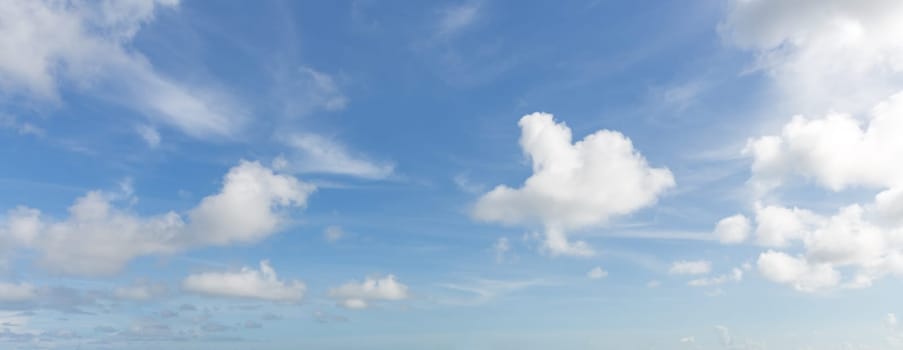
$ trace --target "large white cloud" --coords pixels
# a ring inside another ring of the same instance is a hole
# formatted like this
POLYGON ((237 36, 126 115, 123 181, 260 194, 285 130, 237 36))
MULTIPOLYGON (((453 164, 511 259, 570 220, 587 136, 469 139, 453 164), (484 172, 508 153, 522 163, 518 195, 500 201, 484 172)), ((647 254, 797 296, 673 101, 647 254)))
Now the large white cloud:
POLYGON ((860 112, 878 100, 897 91, 903 79, 903 43, 899 39, 903 34, 903 3, 895 0, 730 0, 728 16, 719 28, 727 41, 741 48, 755 52, 758 58, 756 68, 767 73, 775 85, 781 99, 768 101, 774 105, 787 105, 796 113, 824 113, 834 110, 860 112))
POLYGON ((152 216, 143 216, 114 205, 122 195, 93 191, 77 199, 69 209, 69 216, 62 220, 47 219, 39 210, 23 207, 10 210, 0 225, 0 236, 7 245, 30 248, 40 252, 40 261, 44 266, 61 273, 84 275, 107 275, 121 270, 127 262, 138 256, 173 253, 194 247, 255 242, 277 232, 286 221, 284 208, 305 206, 308 196, 315 190, 314 186, 287 175, 278 174, 256 162, 243 161, 226 174, 221 191, 202 200, 199 205, 184 215, 172 211, 152 216))
POLYGON ((863 287, 871 285, 874 280, 890 275, 903 276, 903 171, 900 155, 903 151, 903 94, 897 94, 876 105, 867 119, 841 114, 832 114, 819 118, 796 117, 783 127, 781 134, 761 137, 750 141, 746 152, 753 158, 751 183, 759 196, 778 190, 795 178, 801 178, 826 191, 838 192, 850 189, 871 190, 876 192, 873 202, 848 204, 832 213, 824 214, 809 209, 757 202, 755 206, 755 243, 765 246, 800 252, 794 256, 781 252, 762 253, 759 260, 759 271, 769 279, 790 285, 803 292, 835 287, 863 287))
POLYGON ((745 152, 752 160, 750 183, 756 195, 754 243, 783 251, 768 250, 758 258, 758 270, 768 279, 808 292, 840 287, 866 287, 885 275, 903 275, 903 166, 900 160, 903 147, 903 79, 903 43, 899 39, 903 33, 903 3, 891 0, 814 0, 792 1, 768 0, 736 0, 731 2, 727 19, 722 24, 722 34, 733 44, 757 53, 757 68, 767 73, 779 93, 770 103, 787 107, 795 117, 784 125, 779 133, 749 140, 745 152), (825 191, 875 191, 874 202, 846 204, 828 212, 777 203, 773 194, 799 181, 825 191))
POLYGON ((268 261, 260 261, 259 271, 249 267, 243 267, 240 271, 232 272, 210 272, 191 275, 185 278, 182 285, 185 290, 206 295, 241 298, 248 298, 282 302, 296 302, 302 299, 307 288, 303 282, 295 280, 287 281, 279 279, 275 271, 270 265, 268 261))
POLYGON ((674 186, 674 178, 667 168, 652 168, 627 137, 615 131, 601 130, 587 136, 581 141, 573 142, 571 131, 564 123, 557 123, 551 114, 535 113, 523 117, 519 123, 522 130, 520 145, 533 164, 533 173, 519 189, 500 185, 478 199, 472 213, 477 219, 508 224, 539 224, 545 228, 545 247, 552 255, 592 255, 592 249, 583 241, 569 242, 566 235, 566 231, 604 224, 612 217, 631 213, 654 203, 663 191, 674 186))
POLYGON ((144 114, 154 120, 174 127, 192 136, 199 137, 235 135, 247 119, 243 109, 236 104, 232 98, 212 86, 188 86, 158 72, 146 58, 128 46, 142 25, 152 20, 160 8, 174 8, 179 0, 95 1, 65 0, 36 0, 32 1, 5 1, 0 4, 0 89, 17 96, 28 96, 43 101, 59 101, 61 94, 57 91, 62 85, 72 86, 82 91, 115 102, 144 114))
POLYGON ((800 176, 814 180, 817 184, 834 191, 838 191, 857 186, 883 189, 903 186, 903 162, 898 161, 903 150, 903 139, 899 135, 903 134, 903 92, 892 96, 873 107, 868 118, 860 118, 850 115, 834 113, 820 118, 808 118, 798 116, 784 126, 780 135, 766 136, 750 140, 746 151, 753 159, 753 181, 763 191, 779 185, 790 176, 800 176))
POLYGON ((363 282, 350 282, 330 290, 329 295, 339 301, 341 306, 351 309, 360 309, 369 307, 371 301, 396 301, 408 298, 408 287, 398 281, 394 275, 388 275, 384 277, 367 277, 363 282))

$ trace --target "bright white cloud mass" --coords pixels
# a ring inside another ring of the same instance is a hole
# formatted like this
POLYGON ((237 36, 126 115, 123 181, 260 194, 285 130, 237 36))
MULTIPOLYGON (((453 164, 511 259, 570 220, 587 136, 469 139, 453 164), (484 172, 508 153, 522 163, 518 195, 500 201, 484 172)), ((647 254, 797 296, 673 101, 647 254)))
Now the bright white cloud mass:
MULTIPOLYGON (((903 13, 902 3, 891 1, 829 2, 802 1, 791 4, 778 1, 735 1, 724 28, 729 38, 742 47, 757 50, 761 67, 766 69, 791 102, 798 103, 798 112, 825 113, 816 116, 796 115, 782 127, 780 133, 749 139, 744 153, 752 159, 750 184, 756 198, 754 240, 759 245, 781 249, 762 252, 757 261, 759 270, 766 279, 791 286, 797 290, 811 292, 838 287, 865 288, 881 277, 903 275, 903 249, 900 193, 903 186, 903 163, 899 162, 903 149, 903 94, 900 83, 900 70, 903 65, 903 46, 896 38, 903 34, 899 19, 903 13), (781 190, 803 183, 828 192, 872 191, 873 201, 846 204, 831 211, 783 204, 778 199, 781 190)), ((745 231, 739 215, 723 219, 716 230, 724 244, 741 241, 739 232, 745 231)))
POLYGON ((618 132, 602 130, 587 136, 581 141, 573 142, 570 128, 563 123, 557 123, 551 114, 535 113, 523 117, 519 122, 522 132, 519 144, 533 165, 533 173, 519 189, 500 185, 478 199, 472 214, 480 220, 500 222, 507 224, 540 224, 545 230, 544 248, 552 255, 588 256, 594 253, 585 241, 568 241, 566 231, 605 224, 613 217, 627 214, 654 203, 663 191, 676 185, 673 176, 668 169, 650 167, 644 157, 635 150, 630 140, 618 132))

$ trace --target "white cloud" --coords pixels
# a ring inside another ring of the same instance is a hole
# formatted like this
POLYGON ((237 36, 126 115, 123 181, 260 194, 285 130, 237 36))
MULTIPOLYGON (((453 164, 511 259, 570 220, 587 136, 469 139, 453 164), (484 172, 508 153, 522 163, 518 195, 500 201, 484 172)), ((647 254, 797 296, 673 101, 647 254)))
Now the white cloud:
POLYGON ((668 272, 673 275, 702 275, 711 272, 711 264, 709 261, 701 260, 695 261, 679 261, 673 262, 668 272))
POLYGON ((38 295, 38 290, 33 285, 26 283, 18 283, 0 282, 0 302, 7 303, 13 303, 29 301, 37 297, 38 295))
POLYGON ((345 236, 345 234, 341 227, 337 226, 328 226, 324 231, 324 239, 329 242, 336 242, 341 239, 345 236))
POLYGON ((249 267, 244 267, 238 272, 209 272, 190 275, 184 279, 182 285, 185 290, 196 293, 213 296, 256 299, 281 302, 299 302, 303 297, 306 290, 305 284, 300 281, 294 280, 288 281, 279 279, 276 273, 267 260, 260 261, 260 269, 256 270, 249 267))
POLYGON ((721 243, 726 244, 736 244, 744 242, 748 237, 750 229, 750 222, 744 215, 738 214, 723 219, 718 222, 715 228, 714 233, 721 243))
POLYGON ((742 281, 743 277, 743 271, 739 268, 733 268, 730 273, 714 277, 704 278, 695 279, 688 282, 688 285, 695 287, 703 287, 714 286, 724 284, 730 282, 738 282, 742 281))
POLYGON ((807 210, 795 208, 788 208, 777 206, 763 206, 757 202, 756 209, 756 228, 755 232, 757 243, 761 245, 773 247, 784 247, 788 245, 790 241, 802 238, 807 226, 817 220, 817 216, 813 213, 807 210))
POLYGON ((137 280, 133 284, 116 288, 113 292, 113 296, 119 299, 139 301, 143 301, 153 299, 167 294, 169 291, 168 287, 164 284, 160 283, 154 283, 143 280, 137 280))
POLYGON ((759 270, 766 278, 808 292, 837 287, 858 288, 870 286, 874 280, 890 275, 903 276, 903 167, 899 159, 903 148, 903 100, 903 44, 898 39, 903 33, 903 2, 881 0, 853 1, 830 0, 822 1, 736 0, 732 2, 729 16, 722 26, 724 36, 740 47, 756 51, 759 56, 758 68, 768 73, 778 88, 780 96, 795 112, 821 117, 794 116, 777 134, 750 139, 744 152, 752 158, 751 184, 755 190, 755 236, 758 244, 794 252, 766 251, 758 259, 759 270), (831 214, 818 213, 809 209, 757 202, 791 183, 792 179, 803 179, 826 191, 839 192, 852 189, 877 192, 874 202, 843 205, 831 214))
POLYGON ((587 272, 587 277, 591 279, 600 279, 608 276, 608 272, 597 266, 587 272))
POLYGON ((408 298, 408 287, 397 281, 395 275, 388 275, 384 277, 367 277, 363 282, 350 282, 330 290, 329 295, 339 301, 342 306, 351 309, 361 309, 369 307, 371 301, 396 301, 408 298))
POLYGON ((59 101, 58 87, 65 85, 119 104, 176 128, 194 137, 231 136, 236 134, 247 118, 232 99, 211 86, 188 86, 160 74, 145 57, 131 49, 129 44, 142 25, 152 20, 159 8, 174 8, 179 1, 140 0, 127 2, 115 1, 9 1, 0 5, 0 21, 6 24, 0 28, 0 88, 11 94, 28 96, 44 101, 59 101))
POLYGON ((861 1, 835 0, 820 1, 816 0, 795 1, 771 0, 731 0, 727 19, 721 25, 721 32, 727 40, 741 48, 755 52, 758 57, 756 68, 767 73, 773 80, 780 97, 778 103, 789 104, 794 112, 823 113, 834 110, 859 112, 876 101, 896 91, 903 78, 903 44, 899 39, 903 34, 903 3, 893 0, 865 0, 861 1))
POLYGON ((123 195, 93 191, 77 199, 69 209, 69 216, 62 220, 54 220, 43 216, 39 210, 21 207, 9 211, 0 225, 0 237, 11 246, 29 248, 40 252, 40 261, 44 266, 61 273, 83 275, 108 275, 119 271, 133 258, 144 255, 169 254, 194 247, 223 245, 258 241, 278 231, 287 221, 284 208, 305 206, 308 196, 315 190, 314 186, 300 181, 293 177, 276 173, 256 162, 242 161, 226 174, 222 188, 219 193, 206 197, 185 215, 170 211, 163 214, 144 216, 113 205, 123 195))
POLYGON ((779 186, 787 178, 798 176, 814 180, 817 184, 833 191, 838 191, 857 186, 872 188, 889 188, 903 186, 903 164, 897 160, 903 149, 903 139, 898 136, 903 133, 903 92, 892 96, 875 106, 867 120, 844 114, 830 114, 821 118, 810 119, 798 116, 784 126, 780 135, 766 136, 750 140, 746 151, 753 159, 753 183, 763 191, 779 186))
POLYGON ((612 217, 628 214, 654 203, 662 192, 675 184, 672 174, 667 168, 651 168, 641 154, 636 151, 628 138, 615 131, 601 130, 587 136, 583 140, 573 143, 570 129, 563 123, 556 123, 552 115, 544 113, 534 113, 523 117, 519 123, 522 130, 520 145, 533 163, 533 173, 520 189, 499 185, 481 197, 474 206, 473 215, 480 220, 513 224, 541 224, 545 229, 545 249, 553 255, 585 256, 593 254, 593 250, 583 241, 569 242, 565 231, 604 224, 612 217))
POLYGON ((791 285, 794 288, 800 291, 811 292, 835 286, 840 282, 840 274, 829 264, 821 264, 813 265, 804 259, 797 257, 793 257, 785 253, 773 251, 768 251, 761 254, 758 260, 758 268, 761 274, 766 278, 774 282, 791 285))
POLYGON ((880 219, 878 206, 874 204, 866 205, 853 204, 841 208, 833 215, 820 215, 807 210, 774 206, 757 206, 756 233, 758 243, 765 246, 789 249, 802 246, 804 252, 796 257, 781 252, 771 251, 761 254, 758 263, 760 272, 769 280, 790 285, 799 290, 808 292, 839 286, 858 288, 870 286, 874 280, 889 275, 903 276, 903 227, 898 223, 887 224, 880 219), (855 274, 842 283, 841 267, 848 267, 855 274))
POLYGON ((834 114, 815 119, 796 117, 786 125, 780 135, 766 136, 751 140, 747 152, 753 159, 751 183, 761 194, 777 190, 796 177, 814 180, 814 184, 825 190, 837 192, 853 188, 877 191, 873 203, 845 205, 829 216, 805 209, 755 203, 756 242, 764 246, 789 249, 801 244, 805 251, 797 257, 775 252, 763 253, 759 260, 760 270, 770 280, 791 285, 802 292, 839 286, 852 287, 867 287, 876 279, 889 275, 903 276, 903 200, 901 196, 903 185, 903 167, 897 159, 903 151, 903 139, 897 136, 903 133, 903 94, 898 94, 877 105, 868 120, 860 120, 848 115, 834 114), (854 275, 844 281, 839 267, 852 267, 854 275))
POLYGON ((384 179, 392 175, 394 171, 394 165, 390 163, 374 161, 363 156, 350 153, 345 146, 331 139, 314 134, 303 133, 291 135, 285 138, 285 143, 296 152, 289 155, 285 165, 287 170, 299 173, 320 173, 344 175, 370 179, 384 179))

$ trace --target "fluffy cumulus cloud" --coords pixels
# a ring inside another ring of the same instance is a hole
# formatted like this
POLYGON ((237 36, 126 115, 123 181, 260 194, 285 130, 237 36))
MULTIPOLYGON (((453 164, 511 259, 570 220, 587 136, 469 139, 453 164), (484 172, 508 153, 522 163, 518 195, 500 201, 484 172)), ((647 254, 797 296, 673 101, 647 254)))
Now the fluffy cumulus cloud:
POLYGON ((711 262, 703 260, 691 261, 683 261, 679 261, 673 262, 669 269, 669 273, 673 275, 703 275, 711 272, 711 262))
POLYGON ((210 272, 191 275, 184 279, 182 286, 186 291, 213 296, 256 299, 281 302, 299 302, 303 297, 306 290, 305 284, 296 280, 288 281, 279 279, 275 271, 270 265, 268 261, 260 261, 260 269, 244 267, 239 271, 233 272, 210 272))
POLYGON ((808 292, 815 291, 825 288, 832 287, 838 284, 840 279, 839 272, 833 268, 830 264, 822 263, 811 263, 803 257, 794 257, 782 252, 772 251, 768 251, 760 255, 757 263, 760 273, 766 278, 772 281, 793 286, 797 290, 808 292))
POLYGON ((172 211, 156 215, 144 216, 115 205, 129 195, 93 191, 79 198, 69 208, 67 217, 61 220, 50 219, 36 209, 21 207, 10 210, 0 223, 0 241, 4 242, 8 249, 21 247, 39 252, 41 265, 58 272, 81 275, 108 275, 120 270, 133 258, 145 255, 174 253, 195 247, 255 242, 277 232, 287 221, 285 208, 304 207, 315 187, 290 176, 276 173, 256 162, 243 161, 226 174, 220 192, 206 197, 194 208, 183 214, 172 211))
POLYGON ((735 244, 744 242, 749 234, 750 228, 750 221, 743 215, 738 214, 723 219, 717 223, 714 232, 719 241, 726 244, 735 244))
POLYGON ((899 39, 903 34, 903 3, 893 0, 809 0, 795 1, 773 0, 731 0, 728 16, 721 26, 722 35, 737 47, 755 52, 758 58, 756 68, 770 75, 781 98, 776 104, 787 104, 797 112, 822 113, 834 110, 860 112, 879 99, 897 91, 903 78, 903 43, 899 39))
POLYGON ((665 190, 675 185, 673 175, 667 168, 652 168, 627 137, 615 131, 601 130, 587 136, 581 141, 573 142, 570 128, 563 123, 556 122, 551 114, 535 113, 523 117, 519 123, 522 131, 520 141, 521 148, 532 162, 533 173, 519 189, 500 185, 481 197, 474 206, 473 215, 480 220, 510 224, 542 225, 545 230, 545 248, 550 254, 584 256, 593 254, 592 248, 583 241, 569 241, 566 232, 570 230, 585 228, 603 224, 613 217, 628 214, 654 203, 665 190))
POLYGON ((228 96, 213 86, 189 86, 159 72, 147 58, 131 49, 129 45, 141 27, 152 20, 159 11, 176 7, 179 0, 97 1, 63 0, 37 0, 33 1, 7 1, 0 4, 0 58, 0 89, 15 96, 25 96, 42 101, 59 101, 62 95, 58 90, 62 87, 72 87, 82 92, 114 101, 145 115, 156 122, 169 125, 195 137, 219 137, 235 135, 247 119, 241 108, 228 96))
POLYGON ((846 114, 831 114, 818 118, 795 117, 784 126, 780 134, 761 137, 750 140, 746 151, 753 159, 753 181, 762 191, 781 185, 787 178, 799 176, 810 179, 819 185, 835 192, 857 186, 869 188, 888 189, 903 187, 903 164, 898 160, 903 148, 903 138, 899 137, 903 132, 903 92, 892 96, 874 106, 866 119, 846 114))
POLYGON ((790 285, 801 291, 812 291, 839 286, 850 287, 870 286, 875 279, 890 275, 903 276, 903 171, 899 158, 903 148, 903 94, 897 94, 876 105, 868 118, 833 113, 820 118, 795 117, 783 128, 781 134, 751 139, 747 151, 752 160, 752 177, 750 182, 761 196, 787 186, 794 179, 804 179, 824 191, 839 192, 851 189, 863 189, 875 191, 874 201, 849 204, 828 213, 820 213, 809 209, 757 202, 755 206, 754 242, 762 246, 800 252, 790 254, 777 251, 764 252, 758 260, 759 270, 767 279, 790 285), (845 270, 851 273, 843 277, 845 270))
POLYGON ((394 275, 388 275, 384 277, 367 277, 363 282, 350 282, 330 290, 329 295, 338 301, 341 306, 351 309, 361 309, 369 307, 372 301, 396 301, 408 298, 408 287, 398 281, 394 275))
MULTIPOLYGON (((780 92, 778 102, 789 106, 794 116, 776 133, 750 139, 744 152, 752 161, 750 182, 755 199, 750 227, 754 243, 766 247, 757 260, 758 271, 767 279, 808 292, 840 287, 866 287, 884 276, 903 276, 903 164, 899 160, 903 150, 903 57, 903 42, 897 39, 903 34, 903 2, 887 0, 836 0, 822 1, 736 0, 731 2, 728 17, 721 25, 722 34, 733 44, 758 54, 757 69, 766 72, 780 92), (812 209, 781 203, 779 190, 800 185, 822 192, 873 191, 875 199, 841 205, 834 209, 812 209)), ((732 244, 735 240, 724 238, 739 225, 738 215, 724 220, 718 226, 723 242, 732 244)))

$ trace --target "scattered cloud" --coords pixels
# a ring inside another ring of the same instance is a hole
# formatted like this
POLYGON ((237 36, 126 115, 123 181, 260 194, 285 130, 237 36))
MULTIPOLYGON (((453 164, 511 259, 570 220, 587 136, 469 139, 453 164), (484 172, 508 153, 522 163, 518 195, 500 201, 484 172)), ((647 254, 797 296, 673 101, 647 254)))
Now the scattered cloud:
POLYGON ((903 243, 897 238, 903 227, 903 181, 903 167, 895 159, 903 150, 903 143, 896 135, 903 132, 903 93, 891 97, 873 108, 870 119, 861 121, 849 115, 831 114, 819 119, 793 118, 777 136, 765 136, 751 140, 747 152, 753 158, 751 183, 759 194, 772 192, 786 185, 787 180, 796 177, 813 180, 816 187, 833 192, 839 192, 853 188, 876 191, 873 203, 849 204, 828 215, 818 213, 808 209, 756 202, 755 207, 755 237, 758 244, 773 248, 791 249, 801 244, 804 249, 804 254, 795 256, 775 251, 763 252, 759 259, 759 269, 769 280, 790 285, 801 291, 810 291, 842 285, 848 287, 868 287, 875 279, 890 275, 903 276, 903 243), (843 283, 842 267, 852 267, 856 274, 843 283))
POLYGON ((545 229, 545 250, 553 255, 589 256, 595 253, 585 241, 568 241, 566 231, 604 224, 612 217, 628 214, 654 203, 663 191, 674 186, 674 178, 667 168, 651 168, 643 157, 634 148, 630 140, 618 132, 602 130, 587 136, 583 140, 573 143, 570 127, 563 123, 557 123, 551 114, 535 113, 523 117, 519 123, 522 130, 520 145, 533 163, 533 173, 520 189, 501 185, 480 197, 473 209, 473 216, 479 220, 512 224, 541 224, 545 229))
POLYGON ((303 282, 295 280, 288 281, 279 279, 275 271, 270 265, 268 261, 264 260, 260 262, 259 270, 244 266, 240 271, 232 272, 209 272, 190 275, 184 279, 182 286, 186 291, 213 296, 256 299, 280 302, 299 302, 303 297, 307 288, 303 282))
POLYGON ((108 275, 119 271, 133 258, 145 255, 170 254, 194 247, 215 246, 258 241, 280 230, 286 221, 282 207, 304 207, 315 187, 290 176, 278 174, 256 162, 242 161, 227 173, 219 193, 206 197, 185 215, 172 212, 151 216, 138 215, 125 208, 118 208, 113 205, 122 194, 93 191, 77 199, 69 209, 69 217, 58 221, 44 217, 39 210, 20 206, 9 211, 0 225, 0 236, 10 240, 14 246, 33 249, 41 253, 39 261, 43 266, 61 273, 80 275, 108 275))
POLYGON ((398 281, 394 275, 388 275, 384 277, 367 277, 363 282, 356 282, 352 281, 330 290, 329 296, 339 301, 340 305, 349 309, 363 309, 369 307, 371 302, 376 301, 394 301, 403 300, 408 298, 408 287, 398 281))

